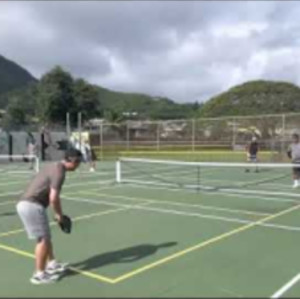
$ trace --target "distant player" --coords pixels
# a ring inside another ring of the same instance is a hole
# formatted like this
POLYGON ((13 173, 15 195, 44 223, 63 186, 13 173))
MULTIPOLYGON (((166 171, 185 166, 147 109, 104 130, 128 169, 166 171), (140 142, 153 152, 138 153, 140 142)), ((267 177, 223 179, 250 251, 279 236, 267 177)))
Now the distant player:
POLYGON ((90 166, 90 172, 95 172, 96 164, 95 166, 95 161, 96 159, 95 154, 89 143, 88 139, 85 139, 84 142, 82 152, 85 162, 88 162, 90 166))
MULTIPOLYGON (((257 163, 257 156, 259 149, 259 145, 255 136, 253 136, 251 141, 250 143, 246 145, 247 159, 248 162, 253 163, 257 163)), ((246 168, 245 172, 249 172, 251 170, 248 168, 246 168)), ((258 169, 256 165, 255 172, 258 172, 258 169)))
POLYGON ((295 134, 292 134, 292 144, 290 144, 289 148, 287 153, 289 158, 292 160, 292 163, 299 164, 295 167, 293 169, 293 177, 294 181, 293 188, 296 188, 300 186, 300 149, 299 135, 297 133, 293 133, 295 134))
MULTIPOLYGON (((30 156, 36 156, 37 154, 37 146, 36 141, 32 133, 28 131, 27 133, 26 142, 27 150, 27 154, 30 156)), ((29 160, 31 163, 30 169, 33 169, 34 165, 34 158, 29 159, 29 160)))

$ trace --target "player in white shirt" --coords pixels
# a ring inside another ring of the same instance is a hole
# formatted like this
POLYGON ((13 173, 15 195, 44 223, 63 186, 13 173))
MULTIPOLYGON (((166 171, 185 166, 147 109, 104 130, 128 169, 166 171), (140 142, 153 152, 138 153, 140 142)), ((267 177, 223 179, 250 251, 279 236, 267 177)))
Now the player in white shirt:
POLYGON ((294 181, 293 188, 296 188, 300 186, 300 148, 299 136, 297 133, 293 133, 295 134, 292 134, 292 144, 290 144, 289 148, 287 153, 289 158, 292 160, 292 163, 299 164, 295 167, 293 167, 293 177, 294 181))

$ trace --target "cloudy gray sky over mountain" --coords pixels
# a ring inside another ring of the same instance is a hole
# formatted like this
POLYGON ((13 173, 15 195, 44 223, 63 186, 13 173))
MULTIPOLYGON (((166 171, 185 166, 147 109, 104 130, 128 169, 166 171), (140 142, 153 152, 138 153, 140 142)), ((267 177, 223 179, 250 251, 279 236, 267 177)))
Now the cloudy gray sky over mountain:
POLYGON ((24 1, 16 2, 0 1, 0 54, 22 65, 38 78, 56 65, 60 65, 76 77, 82 77, 92 83, 115 90, 146 93, 155 96, 166 96, 178 102, 204 101, 217 94, 235 85, 249 80, 262 79, 288 81, 300 85, 300 1, 184 1, 24 1))

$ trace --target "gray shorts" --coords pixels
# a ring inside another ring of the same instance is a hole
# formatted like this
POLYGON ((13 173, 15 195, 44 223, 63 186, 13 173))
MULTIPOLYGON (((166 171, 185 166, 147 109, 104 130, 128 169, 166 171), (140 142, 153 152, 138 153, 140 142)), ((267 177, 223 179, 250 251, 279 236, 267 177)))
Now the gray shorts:
POLYGON ((18 203, 16 207, 18 214, 21 219, 27 233, 29 239, 33 239, 37 240, 44 239, 51 239, 51 235, 48 218, 46 210, 43 206, 33 202, 23 200, 18 203))

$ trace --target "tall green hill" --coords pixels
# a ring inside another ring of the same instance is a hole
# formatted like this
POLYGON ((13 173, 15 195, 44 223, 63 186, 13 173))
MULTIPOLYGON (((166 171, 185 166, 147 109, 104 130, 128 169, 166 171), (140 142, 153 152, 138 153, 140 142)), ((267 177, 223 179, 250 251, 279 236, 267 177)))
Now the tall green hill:
POLYGON ((293 84, 285 82, 279 82, 259 80, 257 81, 251 81, 232 88, 227 91, 212 98, 203 105, 200 111, 200 116, 207 117, 225 116, 234 115, 244 115, 267 114, 277 113, 300 112, 300 88, 293 84))
POLYGON ((29 83, 35 82, 36 80, 30 73, 19 65, 12 61, 11 61, 0 55, 0 94, 1 94, 17 89, 21 88, 25 86, 29 83))

